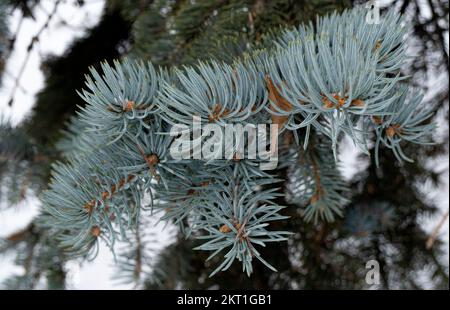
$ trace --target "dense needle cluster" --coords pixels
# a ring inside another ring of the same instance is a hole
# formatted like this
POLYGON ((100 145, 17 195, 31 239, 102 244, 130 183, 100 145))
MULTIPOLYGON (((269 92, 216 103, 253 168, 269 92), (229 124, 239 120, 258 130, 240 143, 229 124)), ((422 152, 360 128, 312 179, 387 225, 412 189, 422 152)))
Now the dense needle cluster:
POLYGON ((399 160, 410 160, 401 150, 402 141, 424 144, 434 125, 426 123, 432 113, 421 105, 421 97, 404 86, 399 71, 406 59, 404 37, 408 30, 399 16, 390 11, 382 17, 379 24, 367 24, 365 9, 356 9, 318 18, 316 24, 285 30, 267 49, 255 51, 229 64, 213 60, 179 68, 161 68, 136 60, 116 61, 112 67, 104 62, 101 74, 93 69, 84 89, 80 94, 87 104, 73 121, 60 147, 66 154, 66 162, 55 165, 51 187, 43 195, 45 213, 43 225, 50 227, 66 249, 75 255, 95 255, 99 238, 112 247, 116 239, 128 239, 127 234, 139 225, 141 209, 152 208, 153 215, 181 226, 186 235, 206 241, 196 249, 211 251, 210 258, 220 254, 224 259, 213 273, 226 270, 237 258, 247 274, 252 273, 252 260, 258 260, 274 270, 257 249, 267 243, 287 240, 290 232, 278 231, 270 226, 273 221, 287 220, 275 199, 281 195, 277 171, 261 171, 259 159, 235 158, 227 160, 173 160, 169 151, 175 137, 168 135, 172 125, 181 123, 191 127, 193 115, 198 116, 202 122, 221 125, 275 123, 280 125, 279 131, 270 133, 285 137, 284 150, 280 150, 280 166, 288 165, 294 161, 301 162, 287 174, 293 181, 289 188, 290 199, 307 203, 303 212, 305 221, 331 221, 344 214, 346 186, 340 177, 336 160, 337 146, 345 134, 366 153, 368 143, 375 142, 377 153, 382 146, 392 149, 399 160))

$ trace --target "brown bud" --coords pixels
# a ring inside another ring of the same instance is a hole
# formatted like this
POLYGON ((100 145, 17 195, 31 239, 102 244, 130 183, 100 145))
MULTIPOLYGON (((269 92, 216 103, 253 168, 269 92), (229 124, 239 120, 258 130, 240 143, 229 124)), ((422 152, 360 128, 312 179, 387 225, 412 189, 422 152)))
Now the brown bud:
POLYGON ((378 40, 375 46, 374 51, 379 50, 377 49, 381 48, 381 42, 379 41, 378 40))
POLYGON ((106 200, 109 196, 109 192, 105 191, 102 193, 102 200, 106 200))
POLYGON ((91 230, 91 234, 95 237, 99 237, 101 233, 101 229, 97 226, 93 226, 91 230))
POLYGON ((91 201, 87 203, 83 206, 84 210, 85 208, 89 214, 91 214, 95 206, 95 200, 91 200, 91 201))
POLYGON ((127 101, 126 105, 124 109, 124 111, 128 112, 132 110, 135 106, 135 103, 132 101, 127 101))
POLYGON ((218 103, 219 104, 215 104, 211 113, 208 117, 208 121, 210 122, 214 122, 220 119, 221 117, 226 116, 230 113, 230 110, 225 108, 222 112, 222 105, 218 103))
POLYGON ((387 128, 386 131, 387 136, 391 138, 395 135, 395 129, 391 126, 387 128))
POLYGON ((157 155, 153 154, 150 155, 146 157, 146 162, 147 160, 148 165, 153 166, 159 163, 159 159, 157 155))
POLYGON ((398 124, 395 124, 390 126, 386 129, 386 133, 389 138, 393 138, 395 135, 400 133, 401 132, 401 128, 400 127, 398 124))
POLYGON ((380 125, 384 122, 383 121, 381 117, 379 116, 372 116, 372 119, 375 124, 380 125))
POLYGON ((363 107, 364 105, 364 101, 361 99, 354 99, 353 101, 352 99, 351 105, 354 106, 359 107, 363 107))
POLYGON ((326 108, 333 108, 334 106, 333 102, 330 100, 324 95, 322 97, 322 102, 326 108))
POLYGON ((219 231, 223 233, 227 233, 231 232, 231 228, 230 228, 225 224, 223 225, 219 228, 219 231))
POLYGON ((204 181, 199 184, 203 187, 204 187, 209 185, 210 183, 210 181, 204 181))
POLYGON ((235 153, 236 154, 234 154, 232 159, 234 160, 232 161, 240 161, 241 159, 239 155, 235 153))
POLYGON ((124 184, 125 186, 126 180, 125 179, 121 179, 118 184, 118 188, 120 189, 123 188, 124 184))
POLYGON ((336 106, 336 108, 340 108, 341 107, 345 104, 346 100, 346 98, 345 97, 341 97, 339 94, 335 93, 333 93, 333 98, 337 100, 338 102, 336 106))

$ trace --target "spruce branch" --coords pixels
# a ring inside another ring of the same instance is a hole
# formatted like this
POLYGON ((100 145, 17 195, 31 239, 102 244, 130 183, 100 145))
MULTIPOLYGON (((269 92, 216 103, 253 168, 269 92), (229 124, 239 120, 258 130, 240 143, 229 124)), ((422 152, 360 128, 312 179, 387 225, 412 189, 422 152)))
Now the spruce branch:
POLYGON ((292 155, 292 148, 288 153, 291 157, 292 164, 289 167, 288 174, 289 182, 287 188, 289 196, 288 201, 304 207, 302 213, 306 221, 314 221, 315 225, 320 220, 325 220, 329 222, 333 222, 336 216, 343 217, 343 207, 348 203, 345 193, 348 189, 340 174, 338 167, 338 163, 335 163, 332 153, 330 151, 331 146, 326 137, 318 136, 313 138, 307 150, 299 149, 293 149, 297 152, 292 155))
POLYGON ((137 228, 145 194, 150 195, 150 206, 160 218, 180 225, 186 234, 207 241, 196 249, 211 251, 210 260, 225 250, 222 261, 211 275, 228 269, 235 260, 241 261, 244 273, 251 274, 253 261, 257 259, 270 269, 275 270, 258 252, 258 246, 286 240, 289 233, 270 229, 272 222, 285 220, 286 216, 280 214, 283 207, 273 202, 281 193, 278 187, 267 189, 266 185, 280 181, 259 168, 262 159, 243 158, 232 148, 234 156, 225 160, 203 159, 174 160, 168 152, 174 140, 168 133, 173 125, 184 124, 192 131, 193 116, 197 116, 205 123, 215 123, 223 128, 228 124, 279 124, 283 128, 274 134, 291 131, 297 139, 303 138, 303 149, 297 144, 291 145, 292 202, 306 206, 303 213, 305 221, 333 220, 342 213, 346 200, 343 194, 347 189, 338 172, 337 147, 345 133, 365 152, 372 132, 377 136, 377 151, 381 143, 392 149, 399 159, 407 159, 399 147, 401 140, 426 145, 425 132, 434 128, 427 122, 432 114, 420 105, 421 97, 413 94, 411 102, 406 103, 408 89, 400 84, 405 78, 398 72, 406 59, 404 37, 408 29, 393 11, 383 16, 381 25, 365 23, 365 11, 359 8, 318 18, 316 28, 311 25, 285 30, 271 48, 251 52, 229 64, 213 60, 167 70, 145 62, 126 59, 111 66, 106 63, 102 65, 102 74, 92 69, 80 96, 87 102, 60 147, 68 151, 67 162, 55 165, 51 189, 43 194, 46 225, 54 229, 63 246, 76 255, 95 255, 98 248, 98 239, 104 239, 112 248, 116 239, 127 239, 127 231, 137 228))

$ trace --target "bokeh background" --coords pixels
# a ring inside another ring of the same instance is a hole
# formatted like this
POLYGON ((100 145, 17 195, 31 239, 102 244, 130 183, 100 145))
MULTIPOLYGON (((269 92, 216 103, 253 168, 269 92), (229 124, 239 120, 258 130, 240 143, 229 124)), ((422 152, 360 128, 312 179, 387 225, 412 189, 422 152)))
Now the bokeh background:
POLYGON ((103 246, 96 260, 72 259, 57 251, 46 235, 34 222, 40 208, 39 193, 46 188, 50 175, 50 164, 60 158, 55 146, 77 106, 84 104, 75 91, 81 89, 89 66, 98 67, 100 62, 128 56, 150 60, 157 64, 169 66, 192 63, 199 59, 236 57, 245 50, 245 42, 255 42, 270 30, 314 20, 315 15, 357 6, 365 1, 299 0, 228 0, 123 0, 0 0, 0 124, 0 245, 0 285, 4 288, 75 289, 182 288, 284 288, 299 289, 336 288, 448 289, 448 190, 448 1, 422 0, 375 1, 382 10, 393 9, 404 14, 414 26, 408 41, 411 60, 403 70, 411 76, 409 83, 425 93, 425 104, 432 105, 436 111, 434 120, 439 126, 434 136, 435 145, 431 147, 406 146, 407 154, 413 154, 416 163, 400 165, 389 152, 383 152, 381 171, 348 142, 342 143, 339 153, 342 175, 352 188, 352 196, 343 218, 332 224, 305 224, 294 210, 283 228, 296 233, 288 244, 270 246, 266 256, 280 268, 276 276, 259 266, 250 280, 237 267, 210 280, 207 276, 211 266, 204 262, 204 254, 192 251, 196 241, 183 239, 176 227, 149 219, 146 223, 146 259, 139 276, 130 280, 126 275, 127 267, 116 262, 109 249, 103 246), (364 283, 365 263, 371 259, 377 259, 382 267, 382 283, 374 288, 364 283))

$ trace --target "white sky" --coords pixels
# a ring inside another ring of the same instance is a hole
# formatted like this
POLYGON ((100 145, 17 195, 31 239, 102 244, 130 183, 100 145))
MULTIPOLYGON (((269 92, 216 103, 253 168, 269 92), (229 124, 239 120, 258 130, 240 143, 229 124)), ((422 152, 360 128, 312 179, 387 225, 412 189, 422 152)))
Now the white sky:
MULTIPOLYGON (((0 108, 1 114, 10 116, 14 122, 20 121, 30 109, 34 101, 34 96, 43 86, 44 78, 39 68, 41 63, 41 59, 40 55, 52 54, 59 55, 63 53, 68 45, 74 38, 82 36, 85 28, 95 25, 98 21, 104 4, 103 0, 87 0, 85 5, 82 10, 74 4, 75 0, 65 1, 59 5, 57 14, 52 20, 49 26, 42 34, 39 41, 35 45, 28 62, 25 70, 20 81, 21 89, 15 94, 15 103, 11 109, 7 107, 7 103, 10 97, 12 87, 16 76, 25 58, 26 53, 26 49, 32 38, 45 22, 48 14, 53 8, 54 0, 44 0, 35 10, 35 21, 29 18, 25 19, 21 26, 20 33, 16 41, 14 52, 8 60, 3 81, 4 86, 0 88, 0 108), (66 22, 71 26, 63 26, 62 21, 66 22)), ((12 34, 16 31, 21 15, 17 9, 14 15, 10 17, 10 27, 12 34)))
MULTIPOLYGON (((54 0, 44 0, 41 7, 36 10, 36 20, 26 19, 23 23, 12 55, 8 60, 3 81, 3 85, 0 89, 0 115, 10 116, 14 123, 20 122, 26 115, 33 104, 35 95, 43 86, 44 78, 39 68, 41 63, 41 55, 63 53, 68 45, 74 38, 82 36, 86 28, 94 25, 98 22, 104 4, 104 0, 86 0, 82 9, 75 5, 75 0, 66 0, 60 5, 56 16, 41 36, 33 51, 20 81, 21 87, 15 95, 15 101, 12 109, 7 106, 13 81, 24 59, 27 46, 33 36, 43 24, 53 7, 54 0), (61 23, 62 19, 71 26, 66 26, 61 23)), ((69 263, 69 287, 76 289, 126 289, 132 286, 118 285, 109 279, 114 272, 112 268, 113 262, 112 256, 107 248, 103 247, 95 262, 85 263, 81 266, 75 262, 69 263)), ((0 236, 4 236, 26 225, 37 213, 39 206, 39 201, 35 198, 30 198, 16 206, 0 213, 0 236)), ((444 171, 442 188, 434 192, 427 191, 427 197, 436 201, 441 209, 441 214, 449 208, 448 158, 444 158, 432 163, 436 170, 444 171)), ((341 149, 340 158, 343 162, 345 178, 349 179, 361 169, 361 162, 355 162, 358 151, 348 140, 341 149)), ((15 268, 11 262, 11 257, 0 256, 0 281, 12 273, 21 273, 20 268, 15 268)), ((11 29, 15 33, 20 15, 17 11, 10 17, 11 29)), ((161 240, 160 247, 169 241, 168 232, 162 232, 159 225, 156 229, 161 240)), ((448 219, 440 234, 443 239, 447 241, 447 261, 448 259, 448 240, 449 238, 448 219)), ((424 224, 429 232, 441 216, 437 215, 434 219, 424 219, 424 224)), ((443 130, 449 130, 446 125, 443 130)))

